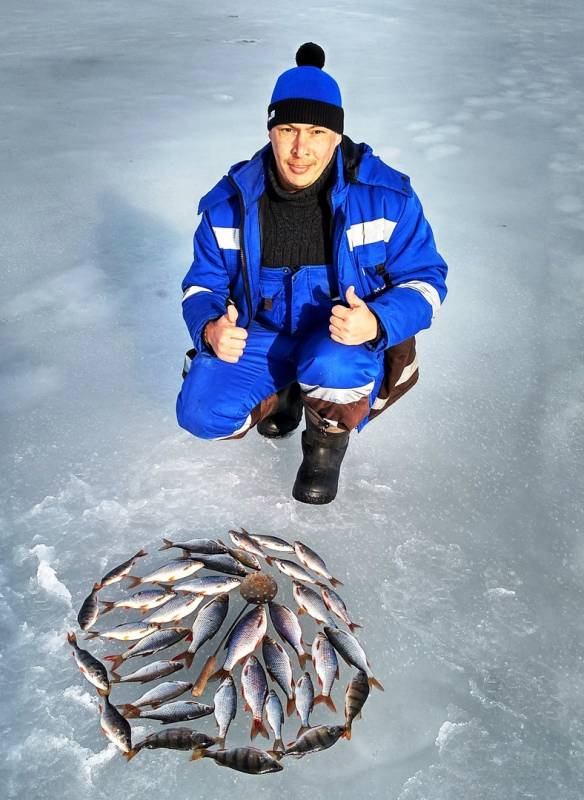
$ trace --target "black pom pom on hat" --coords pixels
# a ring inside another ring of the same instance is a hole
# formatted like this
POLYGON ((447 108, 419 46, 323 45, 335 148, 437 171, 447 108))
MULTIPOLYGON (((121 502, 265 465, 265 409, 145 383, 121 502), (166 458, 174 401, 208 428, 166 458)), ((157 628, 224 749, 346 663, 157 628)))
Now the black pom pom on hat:
POLYGON ((297 66, 313 66, 322 69, 325 63, 325 54, 322 48, 317 44, 311 42, 307 42, 300 46, 296 54, 296 62, 297 66))

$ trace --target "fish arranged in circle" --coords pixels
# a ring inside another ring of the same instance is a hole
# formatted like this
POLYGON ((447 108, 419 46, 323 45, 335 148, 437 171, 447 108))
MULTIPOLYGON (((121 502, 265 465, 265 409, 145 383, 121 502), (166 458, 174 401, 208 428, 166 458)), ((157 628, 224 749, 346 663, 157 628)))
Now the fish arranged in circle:
POLYGON ((167 749, 190 751, 194 762, 210 758, 218 765, 257 776, 282 770, 284 757, 300 758, 332 747, 341 738, 351 740, 353 722, 358 719, 372 687, 384 689, 372 671, 364 649, 353 633, 358 628, 336 588, 343 585, 318 553, 300 540, 289 541, 276 535, 251 533, 244 529, 228 531, 229 540, 201 538, 178 540, 164 537, 159 552, 178 548, 184 555, 147 571, 138 568, 148 553, 143 549, 104 574, 81 603, 77 619, 79 627, 92 642, 132 643, 126 650, 102 656, 104 662, 79 646, 74 631, 66 636, 79 671, 99 694, 100 729, 129 762, 141 751, 167 749), (250 740, 273 733, 273 747, 266 751, 253 747, 225 747, 230 728, 238 712, 238 682, 245 712, 251 716, 250 740), (316 706, 336 712, 332 691, 340 676, 339 658, 355 671, 345 689, 343 725, 312 724, 311 717, 316 706), (298 608, 297 612, 273 597, 277 586, 270 577, 274 590, 271 594, 244 589, 255 574, 268 573, 270 566, 282 574, 298 608), (204 732, 186 727, 170 727, 133 742, 130 720, 136 718, 167 725, 205 719, 213 715, 217 732, 204 732), (184 680, 163 680, 134 699, 123 702, 117 697, 121 684, 150 684, 182 670, 184 680), (119 670, 132 658, 155 656, 183 642, 186 649, 173 656, 163 656, 122 675, 119 670), (296 711, 300 726, 293 741, 284 742, 285 719, 296 711), (143 617, 103 627, 98 621, 106 614, 118 615, 130 612, 143 617), (180 699, 187 693, 199 698, 209 681, 218 681, 211 700, 180 699), (303 615, 318 629, 307 645, 299 619, 303 615), (196 683, 190 669, 201 650, 207 658, 196 683), (234 598, 241 596, 245 604, 230 624, 225 626, 234 598), (297 658, 302 672, 296 680, 290 652, 297 658), (110 591, 139 589, 116 598, 110 591), (99 597, 104 588, 109 598, 99 597))

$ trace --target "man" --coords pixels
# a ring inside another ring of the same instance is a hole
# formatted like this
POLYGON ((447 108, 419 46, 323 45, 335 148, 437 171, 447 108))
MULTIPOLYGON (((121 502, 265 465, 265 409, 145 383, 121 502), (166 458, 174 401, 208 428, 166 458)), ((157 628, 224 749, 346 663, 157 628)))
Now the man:
POLYGON ((240 438, 256 423, 262 436, 281 437, 298 427, 304 407, 307 427, 302 436, 303 459, 293 489, 294 498, 304 503, 330 503, 336 496, 341 463, 348 445, 350 430, 358 430, 415 384, 418 375, 414 335, 429 325, 445 297, 446 264, 436 250, 432 233, 407 177, 386 165, 364 144, 355 145, 343 132, 343 112, 340 90, 333 78, 323 71, 324 53, 319 46, 307 42, 296 54, 297 67, 287 70, 277 80, 268 110, 269 143, 248 161, 238 163, 200 202, 201 221, 194 238, 194 260, 183 282, 183 314, 195 347, 187 357, 184 382, 176 404, 179 424, 198 437, 210 439, 240 438))

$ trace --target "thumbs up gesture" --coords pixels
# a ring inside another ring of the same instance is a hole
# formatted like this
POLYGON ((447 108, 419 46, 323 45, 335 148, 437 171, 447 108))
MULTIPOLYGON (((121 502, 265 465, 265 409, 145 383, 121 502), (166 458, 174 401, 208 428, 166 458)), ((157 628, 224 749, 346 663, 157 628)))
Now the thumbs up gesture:
POLYGON ((227 306, 225 314, 219 318, 211 321, 205 326, 203 335, 206 342, 220 359, 229 363, 237 363, 242 356, 248 334, 246 329, 236 326, 238 312, 235 304, 231 303, 227 306))
POLYGON ((377 332, 377 318, 369 309, 366 303, 356 294, 354 286, 349 286, 346 293, 346 300, 348 307, 341 305, 333 306, 329 323, 329 331, 333 340, 346 345, 358 345, 376 338, 377 332))

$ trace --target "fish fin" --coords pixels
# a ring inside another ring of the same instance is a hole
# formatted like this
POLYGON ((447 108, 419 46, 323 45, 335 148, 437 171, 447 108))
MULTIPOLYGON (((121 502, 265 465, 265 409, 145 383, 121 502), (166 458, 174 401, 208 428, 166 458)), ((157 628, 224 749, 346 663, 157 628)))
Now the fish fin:
POLYGON ((139 585, 140 584, 142 580, 140 577, 129 575, 125 576, 125 577, 129 582, 126 588, 126 589, 130 589, 135 587, 139 585))
POLYGON ((174 661, 186 660, 186 655, 187 657, 188 650, 173 656, 171 660, 174 661))
POLYGON ((121 676, 112 668, 110 671, 110 682, 113 683, 117 683, 121 682, 121 676))
POLYGON ((187 650, 184 654, 186 668, 189 669, 191 668, 195 653, 191 652, 192 651, 187 650))
POLYGON ((351 726, 349 723, 347 726, 346 724, 344 731, 341 735, 341 738, 343 738, 347 740, 351 740, 351 726))
POLYGON ((122 655, 105 655, 104 659, 112 662, 111 672, 115 672, 123 663, 124 659, 122 655))
POLYGON ((258 733, 263 737, 267 739, 269 738, 268 732, 261 718, 259 719, 254 718, 252 722, 251 732, 250 736, 252 741, 256 737, 258 733))
POLYGON ((331 585, 335 587, 344 585, 343 584, 343 582, 338 579, 331 577, 330 581, 331 585))
POLYGON ((216 658, 212 655, 206 661, 197 679, 192 688, 191 694, 196 697, 201 695, 204 691, 210 676, 214 671, 216 664, 216 658))
POLYGON ((309 653, 303 652, 305 653, 299 654, 298 655, 299 662, 301 668, 304 669, 307 661, 312 659, 309 653))
POLYGON ((306 611, 303 607, 299 607, 297 613, 296 611, 297 616, 300 616, 306 613, 306 611))
POLYGON ((319 694, 315 697, 314 701, 314 705, 320 704, 324 703, 332 712, 336 713, 337 709, 330 695, 319 694))
POLYGON ((363 711, 359 710, 355 717, 355 719, 360 720, 362 719, 362 712, 363 711))
POLYGON ((96 687, 97 689, 97 693, 102 697, 109 697, 111 691, 111 687, 107 690, 109 691, 103 691, 105 690, 96 687))
POLYGON ((290 698, 288 698, 287 703, 287 716, 291 716, 295 710, 295 697, 293 696, 290 698))
POLYGON ((209 682, 218 680, 221 681, 225 679, 230 674, 228 670, 221 668, 215 672, 210 675, 207 680, 209 682))
POLYGON ((337 662, 337 666, 335 674, 335 679, 338 680, 339 680, 340 675, 339 668, 339 666, 337 662))
POLYGON ((301 726, 298 731, 297 735, 297 739, 309 730, 313 726, 307 725, 309 726, 301 726))
POLYGON ((163 546, 158 548, 159 551, 161 551, 172 548, 174 545, 172 541, 163 537, 162 540, 164 544, 163 545, 163 546))
POLYGON ((355 629, 359 629, 363 627, 361 624, 350 622, 349 625, 350 630, 354 633, 355 629))
POLYGON ((270 556, 266 556, 266 561, 270 566, 272 565, 274 561, 274 557, 270 556))
POLYGON ((147 551, 143 550, 145 549, 140 549, 135 555, 133 558, 143 557, 148 555, 147 551))
POLYGON ((131 704, 123 704, 118 706, 118 710, 126 719, 138 717, 140 716, 140 709, 135 706, 131 704))
POLYGON ((69 643, 73 645, 77 643, 76 634, 72 631, 71 631, 67 633, 67 640, 69 643))
POLYGON ((102 607, 100 611, 101 616, 102 615, 109 612, 113 609, 115 605, 115 601, 106 601, 100 600, 99 602, 102 607))
POLYGON ((123 753, 123 755, 126 759, 129 762, 139 751, 139 749, 134 748, 132 749, 131 749, 127 752, 123 753))
POLYGON ((90 632, 86 632, 85 639, 88 640, 96 638, 100 635, 100 632, 96 631, 88 631, 90 632))
MULTIPOLYGON (((251 708, 247 702, 248 701, 244 702, 244 711, 247 712, 251 712, 252 709, 251 708)), ((242 691, 242 697, 243 695, 243 689, 242 691)))
POLYGON ((374 687, 384 692, 384 688, 382 684, 373 676, 369 677, 368 678, 368 682, 370 687, 374 687))
POLYGON ((193 761, 201 759, 205 756, 206 752, 206 748, 200 747, 198 747, 194 749, 190 760, 193 761))
POLYGON ((319 581, 315 581, 316 585, 317 585, 322 589, 326 589, 328 588, 327 584, 324 583, 319 581))
POLYGON ((280 760, 284 752, 285 748, 283 742, 281 738, 276 738, 271 749, 267 751, 268 755, 276 760, 280 760))
POLYGON ((224 749, 225 747, 225 742, 226 736, 221 736, 223 737, 215 737, 215 742, 218 746, 219 749, 224 749))

